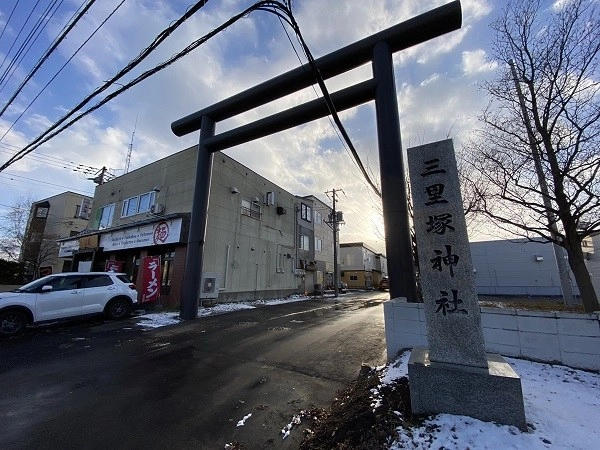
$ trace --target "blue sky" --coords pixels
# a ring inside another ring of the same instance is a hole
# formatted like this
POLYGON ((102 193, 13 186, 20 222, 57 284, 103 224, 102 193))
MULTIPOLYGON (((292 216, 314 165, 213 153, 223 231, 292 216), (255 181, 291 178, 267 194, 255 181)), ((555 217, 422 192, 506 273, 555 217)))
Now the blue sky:
MULTIPOLYGON (((62 169, 61 160, 98 168, 106 165, 117 175, 122 174, 133 129, 137 119, 130 170, 197 143, 198 132, 179 139, 170 131, 170 122, 300 65, 278 18, 265 12, 254 12, 170 67, 123 94, 0 173, 0 219, 19 196, 28 195, 40 200, 67 190, 93 195, 95 185, 69 163, 62 169)), ((402 137, 404 148, 451 137, 457 150, 468 136, 487 101, 476 83, 495 77, 500 66, 490 58, 491 30, 489 26, 503 3, 490 0, 463 0, 463 29, 395 55, 396 86, 400 108, 402 137)), ((341 229, 341 242, 362 241, 384 252, 383 229, 378 199, 368 188, 327 118, 225 151, 227 154, 298 196, 312 194, 326 201, 325 190, 344 189, 339 205, 345 214, 346 224, 341 229)), ((4 163, 15 151, 23 147, 146 48, 160 31, 181 16, 193 1, 127 0, 87 43, 0 142, 0 163, 4 163)), ((293 11, 305 39, 316 58, 449 1, 367 0, 301 0, 293 2, 293 11)), ((98 0, 0 119, 1 137, 52 76, 122 0, 98 0)), ((171 56, 253 3, 239 0, 212 1, 175 32, 141 65, 120 81, 124 83, 171 56)), ((30 51, 0 87, 0 103, 2 107, 83 0, 64 0, 30 51)), ((379 177, 373 103, 340 114, 361 158, 377 181, 379 177)), ((0 60, 6 60, 0 68, 2 74, 24 39, 16 37, 34 3, 20 1, 10 22, 4 27, 17 0, 5 0, 0 3, 0 60)), ((313 88, 265 106, 218 125, 217 132, 316 97, 313 88)), ((370 77, 370 68, 366 66, 327 82, 330 92, 370 77)), ((52 0, 42 0, 31 17, 36 19, 52 0)))

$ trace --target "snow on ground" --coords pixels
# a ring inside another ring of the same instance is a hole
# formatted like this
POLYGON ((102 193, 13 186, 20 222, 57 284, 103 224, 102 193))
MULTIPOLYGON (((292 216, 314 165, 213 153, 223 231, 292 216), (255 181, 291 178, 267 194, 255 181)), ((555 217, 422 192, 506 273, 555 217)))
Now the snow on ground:
MULTIPOLYGON (((199 317, 222 314, 245 309, 251 309, 262 306, 270 306, 308 300, 312 298, 302 295, 295 294, 288 297, 264 300, 218 304, 213 306, 199 308, 198 313, 199 317)), ((159 313, 145 313, 137 316, 137 325, 149 329, 175 324, 180 322, 179 316, 179 312, 161 312, 159 313)))
MULTIPOLYGON (((389 450, 406 449, 515 449, 600 449, 600 432, 598 428, 600 417, 600 374, 581 371, 558 365, 552 365, 510 358, 505 358, 521 377, 526 417, 529 427, 528 432, 522 432, 517 427, 500 425, 480 421, 469 417, 444 414, 437 415, 426 421, 422 427, 412 428, 410 432, 400 427, 395 441, 389 450)), ((397 360, 382 371, 382 384, 387 384, 396 379, 407 375, 407 364, 411 352, 406 352, 397 360)), ((377 391, 373 396, 376 404, 378 395, 377 391)))

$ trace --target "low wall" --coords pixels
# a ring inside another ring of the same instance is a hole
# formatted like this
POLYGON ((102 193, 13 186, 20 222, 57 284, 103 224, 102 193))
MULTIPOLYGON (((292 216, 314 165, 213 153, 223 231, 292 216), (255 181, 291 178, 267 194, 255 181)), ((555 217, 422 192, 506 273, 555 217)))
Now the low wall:
MULTIPOLYGON (((512 357, 520 357, 543 362, 558 363, 575 368, 590 370, 600 370, 600 317, 599 313, 587 314, 580 314, 557 312, 542 312, 482 307, 481 315, 486 351, 512 357)), ((394 299, 384 302, 385 329, 388 361, 393 360, 402 349, 428 345, 424 309, 422 303, 409 303, 402 299, 394 299)))
POLYGON ((0 285, 0 292, 7 292, 13 290, 22 286, 22 284, 18 285, 0 285))

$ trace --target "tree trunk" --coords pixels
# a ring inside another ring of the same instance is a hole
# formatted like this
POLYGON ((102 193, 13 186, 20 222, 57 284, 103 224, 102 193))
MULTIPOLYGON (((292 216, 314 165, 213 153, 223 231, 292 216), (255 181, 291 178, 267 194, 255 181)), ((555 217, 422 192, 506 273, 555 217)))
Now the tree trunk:
POLYGON ((585 311, 589 313, 600 311, 600 305, 598 301, 598 298, 585 262, 584 254, 580 247, 576 247, 575 249, 567 249, 569 264, 578 285, 585 311))

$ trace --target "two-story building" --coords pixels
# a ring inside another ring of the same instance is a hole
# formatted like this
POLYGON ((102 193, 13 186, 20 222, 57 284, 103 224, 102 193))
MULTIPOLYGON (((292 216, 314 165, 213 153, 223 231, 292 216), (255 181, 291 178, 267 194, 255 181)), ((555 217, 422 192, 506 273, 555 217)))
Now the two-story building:
MULTIPOLYGON (((280 297, 295 293, 313 292, 315 283, 316 261, 326 261, 330 258, 317 259, 314 247, 315 233, 313 200, 297 197, 222 153, 215 153, 209 201, 203 272, 215 277, 218 290, 217 301, 238 301, 280 297)), ((153 259, 160 282, 159 304, 179 305, 184 274, 190 215, 192 207, 197 150, 194 146, 130 172, 98 186, 94 195, 95 215, 88 233, 61 241, 61 256, 72 256, 75 270, 106 270, 111 268, 129 273, 143 293, 144 262, 153 259)))
POLYGON ((353 243, 344 243, 340 244, 340 254, 341 280, 347 284, 349 288, 362 289, 366 289, 377 288, 382 277, 387 275, 387 261, 384 255, 370 248, 362 242, 357 242, 353 243))
POLYGON ((56 241, 59 239, 76 235, 87 228, 92 199, 91 197, 69 191, 34 202, 31 206, 20 255, 20 260, 25 263, 31 277, 36 277, 71 270, 71 258, 59 259, 59 248, 56 241))

